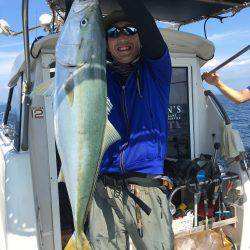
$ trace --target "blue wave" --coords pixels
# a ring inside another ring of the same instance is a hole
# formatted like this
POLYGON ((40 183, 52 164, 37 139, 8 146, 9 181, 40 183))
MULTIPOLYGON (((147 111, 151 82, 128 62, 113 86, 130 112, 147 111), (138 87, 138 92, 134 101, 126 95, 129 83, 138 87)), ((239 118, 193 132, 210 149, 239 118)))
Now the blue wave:
POLYGON ((233 128, 238 130, 241 136, 244 145, 248 152, 249 150, 250 152, 250 102, 248 102, 238 105, 234 103, 227 98, 221 95, 217 95, 217 97, 221 103, 224 107, 231 120, 233 128))

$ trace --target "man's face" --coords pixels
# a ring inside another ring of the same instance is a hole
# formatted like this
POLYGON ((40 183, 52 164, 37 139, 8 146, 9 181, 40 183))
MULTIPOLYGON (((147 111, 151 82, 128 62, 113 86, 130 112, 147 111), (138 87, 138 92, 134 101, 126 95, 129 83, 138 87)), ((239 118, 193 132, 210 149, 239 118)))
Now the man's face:
MULTIPOLYGON (((108 37, 108 50, 111 54, 112 58, 116 61, 120 63, 129 63, 133 61, 139 54, 141 46, 140 43, 139 37, 137 33, 133 35, 128 36, 123 33, 122 33, 116 38, 114 38, 108 37)), ((131 23, 125 21, 116 22, 113 26, 121 28, 122 27, 129 25, 131 25, 131 23)))

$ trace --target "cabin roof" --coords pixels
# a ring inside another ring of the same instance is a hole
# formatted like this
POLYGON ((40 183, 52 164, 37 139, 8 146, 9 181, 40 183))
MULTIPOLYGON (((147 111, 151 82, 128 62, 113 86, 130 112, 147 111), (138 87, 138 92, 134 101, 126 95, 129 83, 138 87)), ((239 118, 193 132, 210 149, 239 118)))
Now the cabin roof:
MULTIPOLYGON (((164 39, 168 46, 170 53, 192 54, 194 57, 195 55, 199 58, 200 66, 202 66, 208 61, 213 58, 215 48, 212 42, 199 36, 186 32, 167 29, 160 29, 164 39)), ((50 50, 54 51, 57 41, 59 34, 53 34, 46 36, 36 42, 32 50, 32 55, 37 56, 40 50, 50 50)), ((10 87, 14 85, 21 72, 25 69, 24 57, 24 53, 22 51, 17 57, 13 65, 10 76, 9 81, 9 85, 10 87)), ((31 65, 31 69, 34 66, 35 60, 32 56, 30 61, 31 65)))
MULTIPOLYGON (((193 20, 199 20, 208 17, 216 15, 225 13, 231 11, 235 11, 246 7, 250 5, 250 0, 174 0, 142 0, 155 18, 159 20, 163 20, 183 24, 190 22, 193 20)), ((120 9, 118 5, 116 0, 99 0, 103 14, 107 14, 114 10, 120 9)), ((72 0, 47 0, 48 4, 50 5, 53 10, 64 12, 65 10, 65 1, 69 2, 72 0)))

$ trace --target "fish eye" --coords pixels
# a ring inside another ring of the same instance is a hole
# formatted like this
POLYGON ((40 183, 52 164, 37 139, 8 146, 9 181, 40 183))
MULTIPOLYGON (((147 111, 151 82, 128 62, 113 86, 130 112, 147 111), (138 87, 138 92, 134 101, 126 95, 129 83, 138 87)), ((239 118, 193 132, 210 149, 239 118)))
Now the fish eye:
POLYGON ((81 26, 84 27, 87 25, 88 21, 85 17, 84 19, 81 20, 81 26))

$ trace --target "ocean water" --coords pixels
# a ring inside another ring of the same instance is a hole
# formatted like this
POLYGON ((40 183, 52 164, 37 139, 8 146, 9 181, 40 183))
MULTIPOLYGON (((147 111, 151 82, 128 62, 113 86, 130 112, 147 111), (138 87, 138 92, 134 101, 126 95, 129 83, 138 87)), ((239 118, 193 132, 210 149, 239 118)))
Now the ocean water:
POLYGON ((217 95, 217 97, 225 109, 231 121, 233 128, 238 130, 241 136, 244 145, 248 152, 249 150, 250 152, 250 102, 248 102, 238 105, 230 101, 229 99, 222 95, 217 95))

